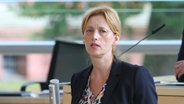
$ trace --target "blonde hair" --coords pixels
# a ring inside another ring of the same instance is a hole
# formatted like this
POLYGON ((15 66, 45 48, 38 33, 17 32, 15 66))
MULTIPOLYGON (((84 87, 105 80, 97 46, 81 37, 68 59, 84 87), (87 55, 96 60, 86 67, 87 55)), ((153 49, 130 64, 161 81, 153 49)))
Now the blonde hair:
POLYGON ((100 15, 104 16, 105 19, 110 28, 113 33, 120 36, 121 34, 121 24, 118 14, 113 8, 109 7, 108 7, 102 6, 104 7, 98 7, 89 9, 84 16, 82 23, 81 30, 82 28, 82 33, 83 35, 87 24, 87 23, 92 16, 100 15))

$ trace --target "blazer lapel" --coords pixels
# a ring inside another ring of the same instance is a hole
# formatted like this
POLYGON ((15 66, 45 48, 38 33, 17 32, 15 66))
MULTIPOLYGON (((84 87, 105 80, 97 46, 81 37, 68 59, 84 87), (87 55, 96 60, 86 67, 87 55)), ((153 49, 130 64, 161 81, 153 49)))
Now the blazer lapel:
MULTIPOLYGON (((81 79, 80 77, 81 80, 79 85, 77 85, 78 87, 77 86, 78 90, 78 94, 76 95, 78 95, 76 99, 77 99, 76 102, 79 102, 80 99, 82 95, 84 90, 86 87, 89 75, 91 72, 92 66, 88 67, 86 71, 82 74, 81 79)), ((78 103, 74 103, 76 104, 78 103)))
POLYGON ((102 98, 102 104, 107 104, 109 99, 110 99, 111 96, 117 83, 118 83, 120 74, 121 72, 120 73, 121 69, 120 64, 118 64, 119 62, 120 61, 116 59, 113 63, 112 65, 111 72, 107 81, 107 85, 106 85, 104 94, 102 98))

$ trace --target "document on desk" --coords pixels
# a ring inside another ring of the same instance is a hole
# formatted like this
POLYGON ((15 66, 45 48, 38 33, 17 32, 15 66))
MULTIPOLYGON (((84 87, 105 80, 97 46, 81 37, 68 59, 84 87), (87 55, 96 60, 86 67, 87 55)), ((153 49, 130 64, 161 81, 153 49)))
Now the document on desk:
POLYGON ((184 82, 179 82, 165 81, 155 81, 155 85, 159 85, 172 86, 184 86, 184 82))

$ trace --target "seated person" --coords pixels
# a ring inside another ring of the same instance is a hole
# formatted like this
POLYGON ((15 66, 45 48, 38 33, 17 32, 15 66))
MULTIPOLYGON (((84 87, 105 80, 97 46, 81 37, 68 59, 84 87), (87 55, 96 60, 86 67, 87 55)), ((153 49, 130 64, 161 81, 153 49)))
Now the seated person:
POLYGON ((113 8, 109 7, 97 7, 91 9, 87 11, 83 19, 81 30, 83 35, 83 41, 87 52, 90 58, 92 64, 85 68, 81 71, 73 74, 71 81, 71 86, 72 104, 157 104, 157 96, 154 82, 152 76, 147 68, 140 66, 127 63, 118 59, 114 54, 115 48, 120 38, 121 32, 121 23, 117 12, 113 8))
POLYGON ((183 33, 181 34, 183 34, 182 38, 182 42, 178 56, 177 62, 175 64, 174 69, 174 73, 176 77, 176 79, 180 82, 184 82, 184 30, 183 28, 183 33))

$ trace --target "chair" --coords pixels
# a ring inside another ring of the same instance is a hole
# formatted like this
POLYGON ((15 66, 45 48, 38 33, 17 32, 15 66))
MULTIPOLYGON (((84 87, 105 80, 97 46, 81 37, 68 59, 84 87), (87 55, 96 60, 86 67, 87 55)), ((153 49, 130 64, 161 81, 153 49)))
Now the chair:
POLYGON ((85 48, 83 44, 78 42, 65 41, 61 40, 56 40, 53 49, 52 53, 52 57, 48 74, 47 79, 45 82, 28 82, 21 86, 21 90, 22 92, 26 91, 26 89, 29 85, 34 84, 40 84, 41 90, 48 90, 49 87, 48 86, 50 82, 51 79, 57 79, 61 82, 70 82, 71 77, 73 73, 83 69, 85 67, 90 63, 89 59, 85 50, 85 48))

